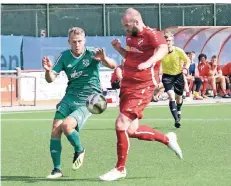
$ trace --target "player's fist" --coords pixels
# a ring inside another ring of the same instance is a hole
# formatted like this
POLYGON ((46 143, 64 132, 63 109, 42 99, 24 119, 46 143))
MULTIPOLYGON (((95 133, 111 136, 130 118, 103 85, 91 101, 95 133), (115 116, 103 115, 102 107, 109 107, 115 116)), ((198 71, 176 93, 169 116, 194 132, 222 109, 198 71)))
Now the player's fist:
POLYGON ((114 48, 118 50, 119 49, 121 48, 121 43, 119 39, 114 39, 114 41, 113 39, 111 43, 114 48))
POLYGON ((49 71, 50 70, 52 69, 52 63, 47 56, 44 56, 42 60, 42 65, 44 69, 49 71))

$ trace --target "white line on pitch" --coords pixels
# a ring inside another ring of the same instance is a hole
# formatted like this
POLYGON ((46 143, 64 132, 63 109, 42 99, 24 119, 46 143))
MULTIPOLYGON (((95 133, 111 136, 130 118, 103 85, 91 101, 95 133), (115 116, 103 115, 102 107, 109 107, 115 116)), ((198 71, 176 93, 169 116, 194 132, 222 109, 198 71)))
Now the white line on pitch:
MULTIPOLYGON (((182 118, 182 120, 195 121, 211 121, 209 122, 218 121, 231 121, 231 118, 182 118)), ((2 119, 2 121, 51 121, 54 119, 50 118, 52 119, 32 118, 17 118, 19 119, 15 118, 5 118, 7 119, 2 119)), ((145 118, 141 120, 160 121, 170 121, 174 119, 172 118, 145 118)), ((113 121, 117 118, 90 118, 92 119, 87 119, 90 121, 113 121)))
MULTIPOLYGON (((50 109, 48 110, 31 110, 25 111, 27 110, 23 111, 1 111, 2 116, 3 115, 14 114, 33 113, 55 112, 55 110, 54 109, 50 109)), ((184 104, 184 107, 191 107, 208 106, 219 106, 227 104, 230 104, 228 103, 218 103, 220 104, 214 103, 203 103, 205 104, 201 103, 203 104, 184 104)), ((164 105, 150 105, 145 109, 153 109, 157 108, 168 107, 168 104, 164 105)), ((108 109, 118 109, 118 106, 114 106, 116 107, 108 107, 108 109)))

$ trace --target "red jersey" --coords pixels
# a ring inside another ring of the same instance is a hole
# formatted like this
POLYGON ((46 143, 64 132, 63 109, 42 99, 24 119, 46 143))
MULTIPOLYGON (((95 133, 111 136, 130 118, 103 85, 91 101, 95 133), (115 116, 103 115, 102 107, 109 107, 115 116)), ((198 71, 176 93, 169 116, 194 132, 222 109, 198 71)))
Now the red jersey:
POLYGON ((111 79, 111 83, 115 82, 116 81, 117 81, 116 69, 118 68, 122 68, 120 69, 123 70, 123 65, 120 65, 117 67, 116 68, 112 74, 111 79))
POLYGON ((198 66, 199 76, 209 76, 209 72, 211 69, 211 67, 209 63, 207 62, 203 63, 199 63, 198 66))
POLYGON ((227 63, 222 69, 223 75, 227 76, 230 75, 231 75, 231 62, 227 63))
POLYGON ((163 35, 160 32, 147 27, 145 27, 142 32, 138 33, 138 35, 137 36, 127 35, 126 40, 126 52, 124 68, 123 75, 124 75, 121 87, 131 87, 135 88, 136 87, 138 89, 144 86, 154 85, 153 84, 153 79, 152 81, 153 75, 153 67, 150 67, 149 69, 141 71, 138 70, 138 65, 146 61, 152 56, 153 56, 154 51, 159 45, 163 44, 167 44, 165 39, 163 35))

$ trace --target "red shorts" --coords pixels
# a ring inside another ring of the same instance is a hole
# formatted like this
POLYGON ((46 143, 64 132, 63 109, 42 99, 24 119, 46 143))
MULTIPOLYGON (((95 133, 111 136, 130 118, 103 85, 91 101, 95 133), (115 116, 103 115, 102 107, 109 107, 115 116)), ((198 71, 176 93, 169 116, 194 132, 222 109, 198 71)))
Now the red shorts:
POLYGON ((150 86, 149 86, 143 89, 137 89, 134 87, 133 89, 129 87, 121 87, 120 94, 120 112, 132 120, 135 120, 136 118, 140 119, 144 116, 143 115, 142 113, 145 108, 150 102, 154 93, 154 85, 150 86))

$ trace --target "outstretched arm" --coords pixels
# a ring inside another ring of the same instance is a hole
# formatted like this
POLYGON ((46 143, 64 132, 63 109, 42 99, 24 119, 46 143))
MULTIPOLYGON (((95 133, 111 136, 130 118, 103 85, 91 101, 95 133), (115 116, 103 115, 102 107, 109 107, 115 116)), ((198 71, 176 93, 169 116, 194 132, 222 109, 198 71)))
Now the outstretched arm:
POLYGON ((125 58, 126 54, 126 50, 121 46, 121 42, 117 39, 114 39, 111 43, 114 49, 118 51, 123 58, 125 58))
POLYGON ((107 56, 106 55, 104 51, 104 49, 103 49, 99 48, 101 49, 96 49, 95 54, 96 55, 91 57, 98 61, 100 61, 103 65, 103 66, 113 69, 116 67, 116 63, 114 59, 110 58, 107 56))
POLYGON ((52 63, 49 59, 49 58, 45 56, 46 57, 43 57, 42 61, 42 65, 45 70, 45 78, 48 83, 50 83, 54 81, 56 79, 57 75, 53 70, 52 72, 52 63))

